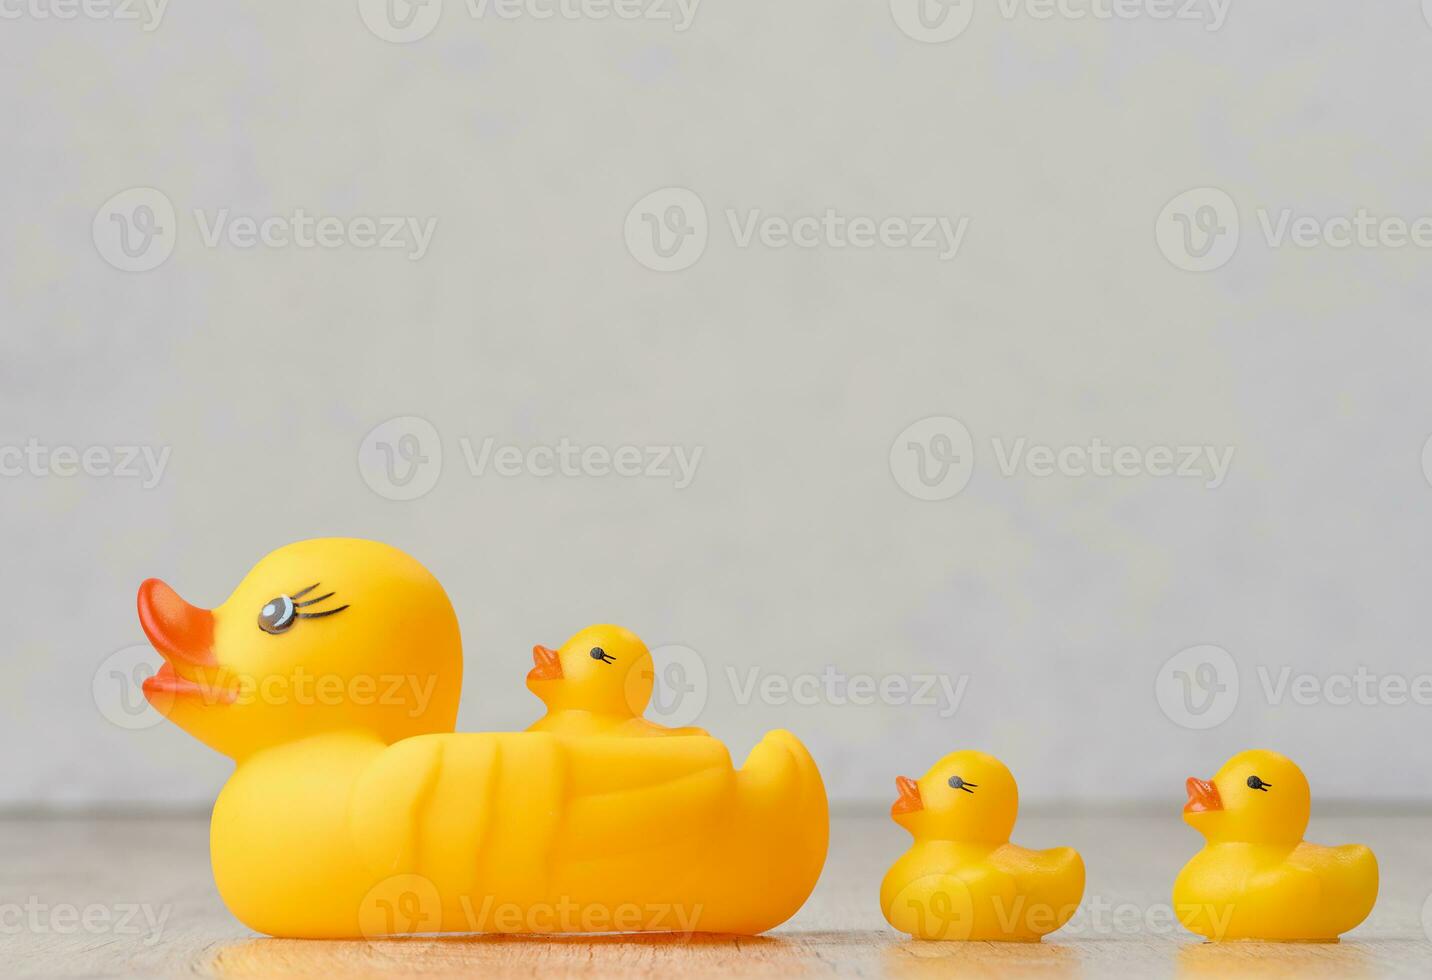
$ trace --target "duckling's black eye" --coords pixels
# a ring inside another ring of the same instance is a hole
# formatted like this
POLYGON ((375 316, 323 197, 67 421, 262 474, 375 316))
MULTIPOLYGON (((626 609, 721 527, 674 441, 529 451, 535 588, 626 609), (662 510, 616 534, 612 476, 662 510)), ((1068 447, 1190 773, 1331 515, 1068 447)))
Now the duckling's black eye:
POLYGON ((271 634, 279 634, 290 628, 296 621, 296 610, 293 598, 287 595, 282 595, 268 601, 261 609, 258 618, 258 625, 264 631, 271 634))
POLYGON ((1246 783, 1249 788, 1266 792, 1271 788, 1271 784, 1264 782, 1261 778, 1256 775, 1252 775, 1247 779, 1246 783))
POLYGON ((601 647, 595 647, 590 650, 590 658, 607 663, 611 663, 615 662, 615 658, 608 654, 601 647))
POLYGON ((959 776, 952 776, 948 781, 948 785, 954 789, 963 791, 972 794, 977 786, 977 784, 969 783, 964 780, 959 776))

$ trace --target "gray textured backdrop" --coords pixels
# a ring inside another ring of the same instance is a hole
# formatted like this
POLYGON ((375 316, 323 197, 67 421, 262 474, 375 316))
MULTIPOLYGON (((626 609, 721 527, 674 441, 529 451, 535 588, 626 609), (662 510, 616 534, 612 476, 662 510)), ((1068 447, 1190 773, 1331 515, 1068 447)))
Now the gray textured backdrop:
POLYGON ((229 767, 179 731, 132 712, 136 584, 158 574, 198 603, 217 604, 262 553, 297 538, 337 533, 378 538, 410 550, 441 577, 460 612, 468 653, 463 726, 511 729, 536 717, 522 682, 530 648, 600 619, 629 624, 685 672, 683 708, 742 755, 766 727, 790 727, 811 744, 837 800, 889 800, 895 773, 918 774, 948 749, 977 745, 1003 756, 1032 800, 1182 802, 1182 780, 1255 743, 1301 760, 1321 798, 1429 800, 1428 531, 1430 223, 1432 27, 1417 3, 1297 2, 1178 3, 1197 19, 1157 19, 1158 0, 1103 18, 983 2, 959 37, 963 9, 872 0, 701 3, 686 31, 667 20, 472 16, 464 2, 412 9, 350 0, 288 4, 171 2, 159 22, 39 18, 56 0, 28 0, 0 25, 0 249, 6 625, 0 804, 207 804, 229 767), (569 446, 699 449, 695 477, 603 474, 597 457, 546 477, 543 452, 569 446), (245 223, 328 216, 336 247, 309 246, 270 221, 267 244, 245 246, 245 223), (1186 445, 1234 455, 1224 479, 1158 474, 1186 445), (436 224, 426 249, 366 247, 387 217, 436 224), (902 241, 939 216, 965 231, 954 257, 902 241), (512 475, 468 465, 488 440, 537 452, 512 475), (105 476, 127 446, 167 455, 161 475, 105 476), (1096 441, 1126 450, 1120 472, 1099 476, 1073 452, 1096 441), (941 679, 964 695, 955 712, 898 694, 941 679), (871 705, 847 698, 847 679, 887 686, 871 705))

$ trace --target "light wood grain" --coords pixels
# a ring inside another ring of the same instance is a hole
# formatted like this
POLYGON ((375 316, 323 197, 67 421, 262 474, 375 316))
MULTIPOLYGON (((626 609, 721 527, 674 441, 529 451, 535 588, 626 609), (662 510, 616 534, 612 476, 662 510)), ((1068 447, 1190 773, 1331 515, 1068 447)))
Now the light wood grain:
POLYGON ((1029 846, 1072 845, 1083 851, 1089 870, 1085 904, 1069 927, 1038 945, 914 943, 887 929, 875 899, 884 870, 907 844, 900 831, 883 816, 839 817, 834 821, 830 862, 812 899, 793 921, 760 938, 615 936, 513 939, 485 937, 416 938, 369 942, 317 942, 267 939, 250 934, 227 915, 212 886, 207 855, 207 824, 197 819, 31 819, 0 821, 0 975, 59 976, 187 975, 248 977, 381 975, 622 976, 887 976, 901 978, 1297 977, 1424 978, 1432 974, 1432 949, 1421 920, 1432 884, 1432 820, 1425 815, 1344 817, 1314 821, 1310 838, 1329 843, 1363 841, 1378 851, 1384 876, 1381 897, 1371 919, 1338 945, 1204 944, 1171 922, 1168 907, 1171 880, 1198 842, 1174 812, 1164 817, 1046 816, 1022 820, 1016 838, 1029 846), (68 905, 80 914, 109 915, 108 925, 85 929, 62 909, 68 905), (131 906, 149 913, 122 923, 131 906))

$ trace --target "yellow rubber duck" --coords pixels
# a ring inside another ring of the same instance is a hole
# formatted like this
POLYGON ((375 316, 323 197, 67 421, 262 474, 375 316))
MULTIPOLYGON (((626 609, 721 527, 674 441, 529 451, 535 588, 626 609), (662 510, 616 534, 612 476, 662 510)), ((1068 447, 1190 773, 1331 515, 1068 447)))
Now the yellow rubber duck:
POLYGON ((928 940, 1035 941, 1063 926, 1075 913, 1083 895, 1086 874, 1080 854, 1068 847, 1033 852, 1009 843, 1018 812, 1018 788, 1012 775, 1000 760, 978 751, 959 751, 943 757, 920 781, 897 777, 898 798, 891 808, 892 819, 911 833, 916 842, 890 869, 881 885, 881 910, 894 929, 928 940))
POLYGON ((166 662, 143 686, 150 703, 181 727, 238 763, 214 806, 211 830, 212 865, 219 892, 232 913, 250 928, 280 937, 341 938, 420 932, 571 932, 660 931, 754 934, 780 924, 803 904, 824 865, 828 833, 827 801, 820 775, 805 748, 786 731, 768 733, 739 770, 716 739, 565 738, 546 732, 454 734, 463 667, 458 621, 441 585, 417 561, 392 547, 361 539, 319 539, 286 546, 261 560, 224 603, 211 611, 192 606, 157 579, 144 582, 138 596, 140 624, 166 662))
POLYGON ((1310 789, 1303 772, 1289 759, 1273 751, 1253 750, 1234 755, 1210 781, 1188 778, 1184 820, 1206 837, 1207 845, 1184 866, 1174 884, 1173 901, 1178 918, 1189 930, 1213 940, 1333 941, 1363 921, 1374 906, 1378 889, 1378 866, 1373 852, 1362 845, 1327 847, 1306 843, 1302 838, 1310 816, 1310 789))
POLYGON ((641 717, 650 702, 654 685, 654 664, 649 650, 639 637, 618 625, 605 624, 589 627, 575 634, 558 651, 539 645, 533 648, 534 666, 527 676, 527 687, 547 705, 547 713, 526 730, 575 736, 599 734, 643 737, 660 736, 708 735, 702 728, 668 728, 641 717))

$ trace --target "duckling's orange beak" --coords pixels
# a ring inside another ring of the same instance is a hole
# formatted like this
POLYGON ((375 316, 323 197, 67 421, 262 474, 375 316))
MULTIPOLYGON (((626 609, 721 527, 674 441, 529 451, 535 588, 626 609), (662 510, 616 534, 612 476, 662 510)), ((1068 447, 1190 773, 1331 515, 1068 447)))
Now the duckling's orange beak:
POLYGON ((1186 780, 1186 788, 1189 798, 1184 808, 1184 813, 1196 813, 1223 810, 1221 797, 1217 788, 1212 782, 1191 777, 1186 780))
MULTIPOLYGON (((141 626, 150 642, 166 661, 157 673, 144 681, 142 689, 152 702, 160 695, 169 696, 181 693, 200 693, 208 690, 200 680, 203 668, 217 667, 217 661, 212 650, 214 621, 212 611, 188 604, 171 588, 160 580, 151 578, 140 584, 137 600, 138 614, 141 626)), ((221 700, 232 700, 226 695, 220 695, 221 700)))
POLYGON ((909 777, 897 776, 896 783, 899 796, 891 808, 891 816, 895 817, 902 814, 923 810, 923 800, 917 782, 909 777))
POLYGON ((558 651, 537 644, 533 649, 534 667, 527 676, 528 681, 553 680, 560 680, 564 676, 558 651))

